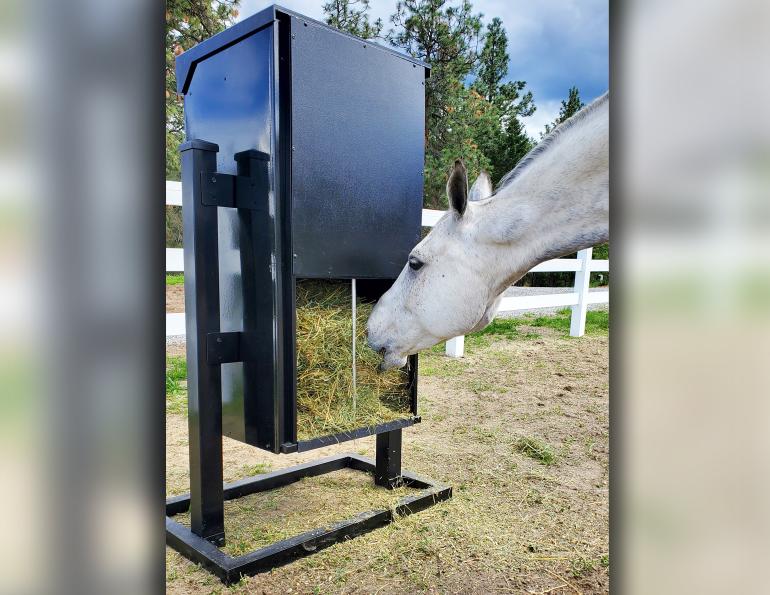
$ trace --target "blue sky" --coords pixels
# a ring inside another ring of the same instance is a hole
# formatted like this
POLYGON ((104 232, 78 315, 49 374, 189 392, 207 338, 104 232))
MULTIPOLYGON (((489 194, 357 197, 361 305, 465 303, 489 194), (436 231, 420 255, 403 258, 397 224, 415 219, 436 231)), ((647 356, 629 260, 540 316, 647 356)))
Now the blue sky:
MULTIPOLYGON (((537 109, 533 116, 524 120, 528 133, 537 139, 545 124, 557 117, 561 99, 566 97, 568 88, 573 85, 579 87, 583 101, 587 103, 607 90, 609 73, 608 24, 608 0, 477 0, 473 2, 475 11, 483 13, 485 26, 494 17, 501 17, 508 33, 510 62, 509 78, 527 81, 529 89, 533 92, 537 109)), ((322 5, 325 0, 284 0, 281 5, 318 20, 323 20, 322 5)), ((381 17, 389 29, 389 16, 395 9, 396 0, 371 0, 371 14, 374 19, 381 17)), ((270 3, 263 0, 241 0, 239 19, 251 15, 270 3)))

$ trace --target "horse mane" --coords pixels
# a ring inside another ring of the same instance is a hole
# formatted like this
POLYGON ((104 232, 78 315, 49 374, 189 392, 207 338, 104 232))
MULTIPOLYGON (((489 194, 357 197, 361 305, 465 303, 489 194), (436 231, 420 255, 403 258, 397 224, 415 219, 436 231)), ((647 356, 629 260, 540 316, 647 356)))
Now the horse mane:
POLYGON ((549 149, 561 135, 584 120, 601 106, 608 101, 609 93, 605 92, 604 94, 597 98, 588 105, 566 120, 558 125, 517 163, 515 167, 500 180, 493 196, 507 186, 525 170, 529 167, 534 160, 549 149))

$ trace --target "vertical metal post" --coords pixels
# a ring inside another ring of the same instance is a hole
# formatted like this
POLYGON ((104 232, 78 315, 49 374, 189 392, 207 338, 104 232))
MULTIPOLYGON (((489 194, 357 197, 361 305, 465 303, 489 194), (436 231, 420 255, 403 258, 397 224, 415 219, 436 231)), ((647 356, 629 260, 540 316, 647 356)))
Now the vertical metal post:
POLYGON ((256 150, 248 150, 234 154, 239 180, 248 180, 248 188, 236 183, 237 200, 243 205, 250 201, 253 208, 238 208, 241 273, 243 296, 243 339, 241 346, 243 364, 245 437, 248 442, 273 451, 278 447, 283 413, 278 405, 277 395, 282 393, 280 357, 282 346, 280 339, 282 333, 277 326, 280 322, 281 309, 278 282, 282 275, 279 268, 276 240, 275 216, 269 216, 271 209, 270 202, 275 200, 270 191, 270 155, 256 150), (271 411, 274 415, 265 415, 264 411, 271 411))
POLYGON ((352 304, 351 303, 352 315, 352 408, 354 419, 356 414, 357 400, 357 383, 356 360, 356 344, 357 322, 357 297, 356 280, 354 277, 351 282, 352 304))
POLYGON ((401 480, 401 461, 402 439, 402 430, 398 429, 388 432, 377 434, 376 441, 375 484, 381 486, 391 489, 399 484, 401 480))
POLYGON ((219 306, 217 208, 203 205, 201 197, 201 176, 216 171, 216 157, 219 147, 215 144, 199 140, 191 140, 181 145, 185 284, 186 349, 188 381, 188 418, 189 436, 191 528, 193 532, 217 545, 224 545, 224 505, 223 488, 221 372, 220 366, 207 364, 206 334, 220 331, 219 306))

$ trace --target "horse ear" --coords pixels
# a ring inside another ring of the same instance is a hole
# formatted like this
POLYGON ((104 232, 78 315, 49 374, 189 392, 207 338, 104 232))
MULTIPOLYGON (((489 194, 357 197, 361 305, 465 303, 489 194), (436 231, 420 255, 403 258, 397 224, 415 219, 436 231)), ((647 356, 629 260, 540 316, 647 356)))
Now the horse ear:
POLYGON ((493 190, 491 180, 488 173, 482 170, 470 190, 469 195, 469 201, 476 201, 491 197, 493 190))
POLYGON ((446 190, 451 208, 461 217, 467 208, 468 192, 467 171, 462 161, 457 159, 448 180, 446 190))

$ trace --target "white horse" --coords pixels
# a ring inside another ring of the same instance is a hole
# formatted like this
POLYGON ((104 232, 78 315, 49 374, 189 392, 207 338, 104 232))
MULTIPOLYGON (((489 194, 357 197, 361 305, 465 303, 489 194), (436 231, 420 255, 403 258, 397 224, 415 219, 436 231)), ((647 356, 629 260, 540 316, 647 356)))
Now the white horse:
POLYGON ((483 172, 468 191, 466 168, 457 160, 446 185, 450 208, 433 229, 411 252, 407 263, 394 284, 377 303, 367 323, 369 345, 384 356, 382 369, 405 365, 407 356, 453 337, 483 329, 494 318, 503 292, 538 263, 607 241, 609 237, 609 101, 607 93, 561 124, 544 139, 503 178, 494 194, 489 176, 483 172))

